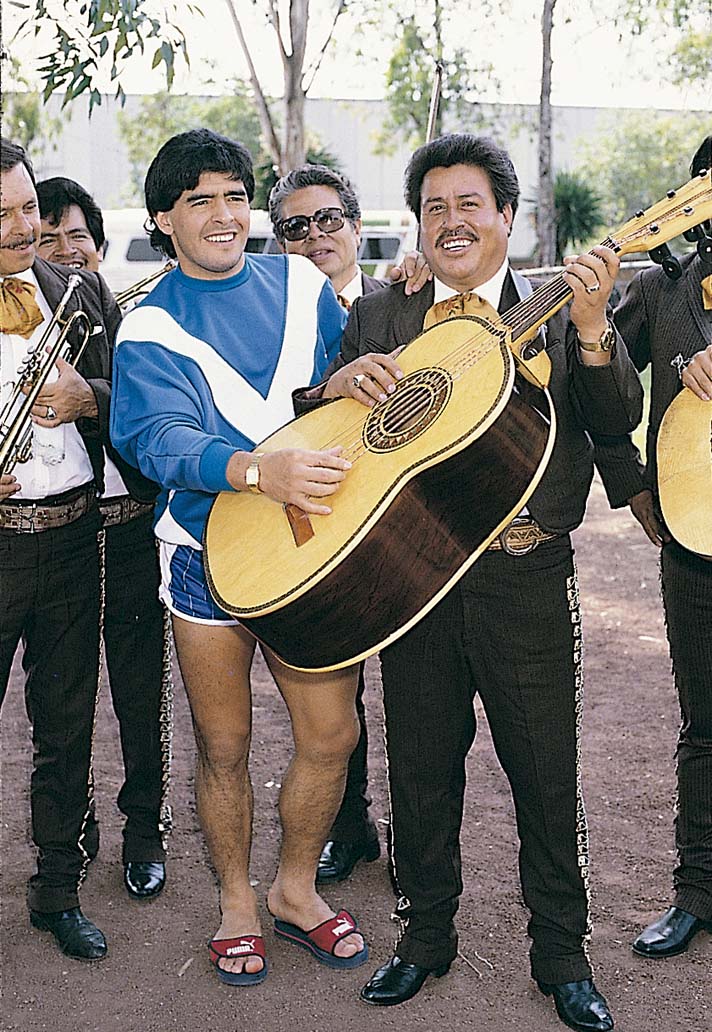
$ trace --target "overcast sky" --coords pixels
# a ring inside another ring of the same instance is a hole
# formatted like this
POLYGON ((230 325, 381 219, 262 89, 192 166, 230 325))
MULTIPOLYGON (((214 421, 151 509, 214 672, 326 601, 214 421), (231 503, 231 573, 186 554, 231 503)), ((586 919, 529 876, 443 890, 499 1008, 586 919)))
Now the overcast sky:
MULTIPOLYGON (((612 10, 616 0, 559 0, 555 11, 552 100, 557 105, 679 108, 683 110, 712 110, 712 85, 705 90, 673 87, 664 80, 665 61, 661 47, 649 38, 619 41, 617 29, 599 23, 607 6, 612 10)), ((479 98, 516 103, 537 103, 541 70, 540 33, 541 0, 509 0, 509 15, 478 20, 476 1, 462 7, 470 10, 465 24, 445 23, 445 33, 472 52, 474 61, 486 58, 492 61, 502 86, 498 98, 493 94, 479 98)), ((393 27, 386 20, 376 32, 366 30, 359 35, 359 0, 352 0, 349 14, 340 20, 333 46, 309 95, 313 96, 378 98, 384 94, 383 74, 392 47, 393 27), (363 49, 362 56, 353 56, 354 45, 363 49)), ((224 0, 196 0, 205 17, 181 16, 188 40, 192 71, 179 70, 175 84, 181 91, 205 93, 206 61, 214 62, 218 84, 209 92, 217 92, 232 75, 247 77, 247 70, 224 0)), ((281 65, 272 32, 250 0, 237 0, 260 79, 267 94, 280 95, 282 90, 281 65)), ((132 60, 122 80, 127 93, 153 92, 164 85, 164 77, 140 60, 132 60)), ((332 0, 312 0, 312 46, 322 41, 332 0)), ((32 66, 43 49, 29 34, 16 51, 26 69, 32 66)), ((8 41, 21 16, 17 8, 3 3, 4 39, 8 41)), ((113 93, 107 79, 105 89, 113 93)))

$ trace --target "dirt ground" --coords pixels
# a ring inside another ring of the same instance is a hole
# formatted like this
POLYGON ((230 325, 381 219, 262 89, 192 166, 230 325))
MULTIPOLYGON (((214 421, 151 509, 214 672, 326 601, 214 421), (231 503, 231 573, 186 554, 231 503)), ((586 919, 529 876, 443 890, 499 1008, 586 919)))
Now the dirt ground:
MULTIPOLYGON (((390 954, 396 928, 389 919, 391 900, 385 860, 358 867, 351 880, 324 893, 335 908, 346 904, 359 918, 370 945, 371 961, 356 971, 334 972, 274 937, 264 916, 271 971, 265 984, 247 990, 220 985, 209 966, 205 943, 216 926, 216 894, 195 814, 192 783, 193 744, 182 686, 176 683, 172 801, 174 816, 166 891, 152 904, 130 902, 121 883, 119 814, 114 804, 121 777, 117 731, 106 690, 100 702, 95 767, 103 845, 82 892, 83 909, 104 931, 110 944, 107 960, 91 967, 61 956, 50 938, 28 927, 24 885, 34 865, 28 826, 28 789, 31 753, 18 668, 2 716, 2 878, 0 889, 2 928, 2 1029, 6 1032, 166 1032, 170 1030, 256 1032, 449 1029, 453 1032, 552 1032, 563 1027, 528 975, 526 916, 519 894, 513 814, 507 783, 498 767, 484 723, 469 760, 470 778, 463 834, 465 889, 458 921, 462 952, 447 978, 431 980, 416 999, 397 1009, 373 1010, 360 1003, 356 993, 367 975, 390 954)), ((668 905, 673 862, 674 748, 678 718, 659 602, 656 554, 627 513, 610 514, 601 487, 595 484, 586 521, 575 537, 584 613, 586 688, 583 753, 585 795, 591 829, 593 941, 590 947, 598 984, 608 998, 619 1032, 708 1032, 712 1027, 712 937, 702 933, 686 955, 661 963, 633 956, 629 944, 638 930, 668 905)), ((255 794, 255 825, 252 873, 263 899, 275 866, 279 835, 275 803, 290 739, 283 705, 261 664, 256 670, 255 719, 252 771, 255 794)), ((372 729, 370 763, 375 817, 382 820, 387 813, 377 663, 371 660, 367 703, 372 729)))

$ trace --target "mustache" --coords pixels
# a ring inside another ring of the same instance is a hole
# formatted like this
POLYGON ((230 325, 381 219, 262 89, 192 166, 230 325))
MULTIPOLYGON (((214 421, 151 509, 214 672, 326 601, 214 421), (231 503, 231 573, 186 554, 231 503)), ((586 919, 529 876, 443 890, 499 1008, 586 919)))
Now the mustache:
POLYGON ((445 241, 453 239, 460 239, 462 238, 478 242, 479 238, 472 230, 457 230, 453 231, 449 230, 444 230, 438 237, 436 241, 436 246, 440 246, 445 241))
POLYGON ((37 239, 36 235, 33 233, 25 237, 20 238, 3 242, 0 246, 7 249, 23 248, 35 244, 37 239))

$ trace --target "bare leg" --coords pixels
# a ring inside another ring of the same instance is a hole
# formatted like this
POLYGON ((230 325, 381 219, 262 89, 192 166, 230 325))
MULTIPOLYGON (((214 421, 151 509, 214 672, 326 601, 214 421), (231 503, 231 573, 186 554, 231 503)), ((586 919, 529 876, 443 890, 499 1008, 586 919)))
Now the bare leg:
MULTIPOLYGON (((256 896, 249 882, 249 863, 252 827, 253 799, 248 767, 251 727, 250 669, 255 645, 254 639, 241 628, 197 624, 174 617, 173 626, 179 663, 191 708, 197 751, 196 786, 196 804, 209 852, 219 880, 221 922, 215 938, 227 938, 261 933, 256 896)), ((253 957, 248 959, 220 960, 220 966, 227 971, 256 973, 262 969, 262 959, 253 957)))
MULTIPOLYGON (((354 704, 357 681, 357 668, 324 674, 303 674, 287 667, 265 649, 266 660, 290 711, 295 745, 294 755, 284 778, 279 802, 283 836, 279 868, 268 896, 268 908, 276 916, 307 931, 334 916, 334 912, 316 892, 315 879, 318 858, 342 799, 348 761, 358 738, 358 726, 354 704)), ((345 957, 352 956, 364 947, 361 935, 350 935, 336 945, 336 954, 345 957)))

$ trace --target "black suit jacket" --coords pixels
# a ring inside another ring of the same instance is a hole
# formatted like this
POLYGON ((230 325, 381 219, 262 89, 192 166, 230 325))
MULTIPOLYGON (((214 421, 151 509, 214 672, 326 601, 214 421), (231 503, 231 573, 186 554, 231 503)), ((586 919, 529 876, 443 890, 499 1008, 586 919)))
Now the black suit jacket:
POLYGON ((646 466, 642 464, 638 451, 629 436, 597 443, 595 460, 611 503, 614 507, 622 505, 645 487, 657 494, 656 444, 661 420, 667 408, 682 387, 676 365, 671 364, 679 357, 686 361, 712 343, 712 313, 703 309, 701 281, 710 271, 695 253, 682 260, 683 276, 679 281, 671 281, 659 267, 644 270, 631 281, 613 317, 638 371, 651 366, 651 398, 646 440, 646 466))
MULTIPOLYGON (((549 319, 546 348, 552 363, 550 390, 556 412, 558 430, 552 456, 543 478, 528 504, 530 512, 542 526, 555 532, 567 532, 582 521, 593 472, 591 430, 601 433, 622 434, 634 428, 640 420, 642 411, 642 390, 635 370, 619 338, 610 365, 590 367, 581 364, 575 331, 565 311, 549 319)), ((403 283, 398 283, 358 299, 354 304, 342 340, 341 352, 326 374, 368 352, 388 353, 398 346, 408 343, 422 331, 424 316, 434 299, 434 284, 429 282, 417 295, 405 296, 403 283)), ((526 279, 510 274, 506 277, 499 308, 502 313, 514 306, 530 289, 526 279)), ((301 391, 295 393, 295 407, 299 413, 312 406, 301 391)))
POLYGON ((362 272, 362 280, 363 294, 364 296, 379 290, 390 284, 390 280, 380 280, 374 277, 369 276, 362 272))
MULTIPOLYGON (((121 313, 106 283, 98 273, 74 270, 66 266, 47 262, 38 257, 32 265, 40 288, 50 308, 54 311, 66 290, 70 275, 78 274, 82 282, 68 300, 65 316, 81 309, 85 312, 95 330, 77 365, 77 370, 90 386, 96 398, 98 414, 95 419, 81 418, 76 424, 90 459, 99 493, 104 491, 104 447, 117 466, 131 495, 141 501, 154 501, 158 488, 125 462, 112 447, 109 436, 109 421, 113 352, 117 329, 121 319, 121 313)), ((75 325, 68 338, 74 350, 81 339, 80 328, 75 325)))

